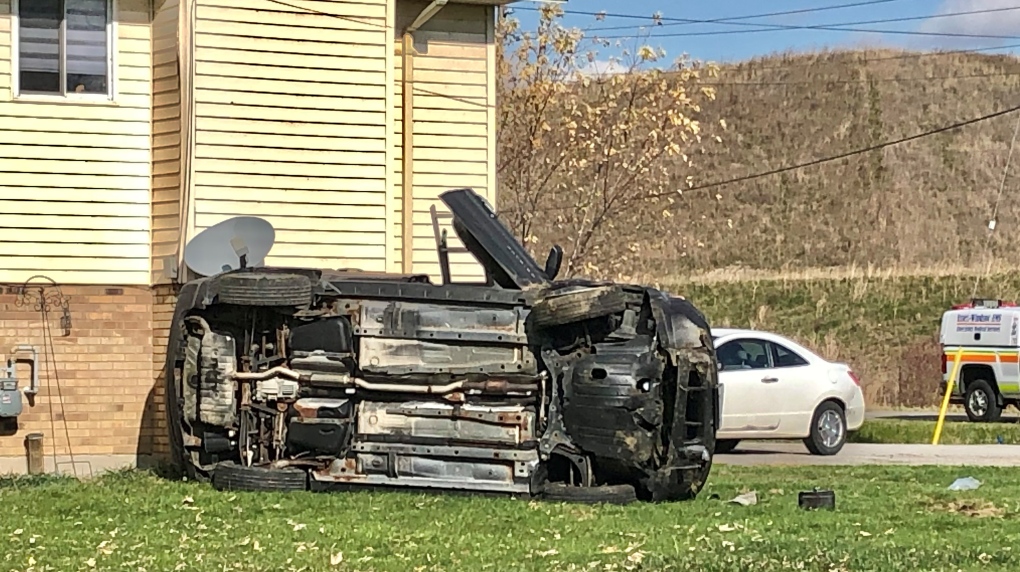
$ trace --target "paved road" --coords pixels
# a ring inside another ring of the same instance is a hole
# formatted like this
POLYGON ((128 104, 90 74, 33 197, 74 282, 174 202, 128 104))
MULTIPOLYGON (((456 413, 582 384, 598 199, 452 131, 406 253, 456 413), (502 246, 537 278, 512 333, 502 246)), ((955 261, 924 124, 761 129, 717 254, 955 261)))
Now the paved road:
MULTIPOLYGON (((920 411, 913 410, 905 411, 898 411, 868 410, 866 414, 866 419, 894 419, 924 421, 936 421, 938 416, 938 410, 920 411)), ((1016 409, 1006 409, 1000 421, 1004 423, 1020 423, 1020 418, 1017 413, 1016 409)), ((969 422, 965 414, 961 412, 951 412, 946 413, 946 422, 969 422)))
POLYGON ((862 444, 848 443, 839 454, 831 457, 821 457, 810 455, 801 442, 747 442, 741 443, 733 454, 715 455, 715 462, 720 464, 741 465, 917 465, 1020 466, 1020 445, 934 445, 862 444))

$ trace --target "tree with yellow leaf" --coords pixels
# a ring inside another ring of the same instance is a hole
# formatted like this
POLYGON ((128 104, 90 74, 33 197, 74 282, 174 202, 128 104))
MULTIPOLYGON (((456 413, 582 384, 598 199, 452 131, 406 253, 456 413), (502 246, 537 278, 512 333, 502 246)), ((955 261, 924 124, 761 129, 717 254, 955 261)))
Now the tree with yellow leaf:
POLYGON ((681 244, 682 231, 671 221, 683 198, 683 189, 692 185, 692 158, 718 137, 706 131, 697 118, 702 106, 715 99, 713 88, 702 85, 703 78, 715 77, 718 69, 679 59, 671 66, 661 67, 665 52, 639 42, 628 49, 561 25, 562 9, 557 5, 544 4, 536 31, 522 31, 519 22, 504 11, 499 19, 498 96, 498 150, 499 206, 502 219, 532 249, 538 250, 556 242, 565 248, 563 275, 621 276, 639 271, 641 260, 660 252, 664 246, 681 244), (598 58, 598 49, 613 49, 621 56, 602 60, 598 58))

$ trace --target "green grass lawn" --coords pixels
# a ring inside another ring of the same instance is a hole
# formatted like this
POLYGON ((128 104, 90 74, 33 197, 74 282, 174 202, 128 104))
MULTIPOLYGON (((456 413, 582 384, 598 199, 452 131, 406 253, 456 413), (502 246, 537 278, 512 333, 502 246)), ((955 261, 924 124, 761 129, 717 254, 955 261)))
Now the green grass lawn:
POLYGON ((265 571, 314 570, 470 571, 483 570, 1015 570, 1020 564, 1020 526, 1020 473, 1012 469, 875 467, 751 468, 717 466, 704 493, 694 502, 657 505, 591 506, 407 493, 287 494, 220 493, 204 485, 164 481, 146 473, 118 473, 85 483, 61 479, 38 482, 15 480, 1 481, 0 570, 265 571), (797 492, 816 486, 833 488, 837 494, 837 512, 805 512, 797 508, 797 492), (984 483, 978 491, 952 493, 945 488, 960 476, 974 476, 984 483), (757 490, 760 504, 748 508, 723 502, 746 490, 757 490))
MULTIPOLYGON (((865 421, 860 430, 850 435, 849 441, 860 443, 888 443, 927 444, 931 443, 936 421, 881 419, 865 421)), ((940 444, 997 444, 1000 436, 1004 444, 1020 444, 1020 423, 974 423, 963 421, 946 421, 940 439, 940 444)))

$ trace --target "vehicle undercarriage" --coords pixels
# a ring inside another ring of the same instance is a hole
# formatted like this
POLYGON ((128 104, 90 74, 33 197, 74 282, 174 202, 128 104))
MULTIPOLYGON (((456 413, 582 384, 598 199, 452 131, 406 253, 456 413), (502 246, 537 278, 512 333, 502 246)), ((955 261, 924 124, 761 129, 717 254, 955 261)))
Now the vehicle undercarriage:
POLYGON ((432 284, 427 277, 277 268, 247 268, 189 282, 180 292, 167 359, 167 406, 174 459, 191 478, 210 478, 218 488, 261 490, 323 490, 371 487, 458 490, 568 500, 673 500, 694 497, 707 477, 712 459, 719 408, 715 354, 706 320, 690 302, 649 287, 576 281, 554 282, 555 269, 543 271, 530 258, 512 257, 485 241, 504 241, 485 210, 475 212, 477 194, 463 189, 443 196, 458 217, 454 228, 493 278, 488 285, 432 284))

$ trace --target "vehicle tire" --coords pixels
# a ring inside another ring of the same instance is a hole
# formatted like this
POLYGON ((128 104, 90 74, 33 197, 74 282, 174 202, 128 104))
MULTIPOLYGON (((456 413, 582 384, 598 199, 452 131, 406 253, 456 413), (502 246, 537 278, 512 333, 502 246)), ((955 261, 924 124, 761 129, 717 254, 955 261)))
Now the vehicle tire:
POLYGON ((184 338, 183 320, 177 315, 171 324, 168 340, 168 345, 164 371, 164 411, 166 418, 170 454, 169 465, 173 478, 186 478, 190 481, 203 482, 209 482, 209 476, 194 465, 184 446, 182 405, 178 390, 178 380, 176 362, 182 350, 181 342, 184 338))
POLYGON ((587 504, 596 504, 600 503, 621 505, 631 503, 637 500, 635 488, 631 485, 612 485, 585 487, 568 485, 561 483, 547 483, 541 496, 543 500, 557 502, 567 502, 587 504))
POLYGON ((969 420, 973 422, 997 422, 1002 414, 1002 409, 998 401, 998 394, 988 381, 981 379, 977 379, 967 383, 964 400, 964 407, 969 420))
POLYGON ((219 463, 213 471, 212 484, 215 489, 222 491, 240 491, 283 492, 304 491, 308 489, 308 475, 306 471, 290 467, 278 469, 254 466, 248 467, 233 462, 219 463))
POLYGON ((811 455, 830 456, 837 454, 845 445, 847 437, 847 424, 844 411, 839 405, 831 401, 825 401, 817 407, 812 418, 809 436, 803 440, 811 455))
POLYGON ((530 318, 535 327, 548 328, 610 315, 625 310, 627 300, 624 294, 615 286, 599 286, 567 291, 553 294, 539 301, 531 310, 530 318))
POLYGON ((735 450, 736 446, 740 443, 740 439, 727 439, 723 440, 718 440, 716 443, 715 454, 726 454, 730 453, 735 450))
POLYGON ((224 276, 218 280, 218 299, 219 303, 249 306, 306 307, 310 305, 312 300, 312 281, 306 276, 289 274, 239 273, 224 276))

